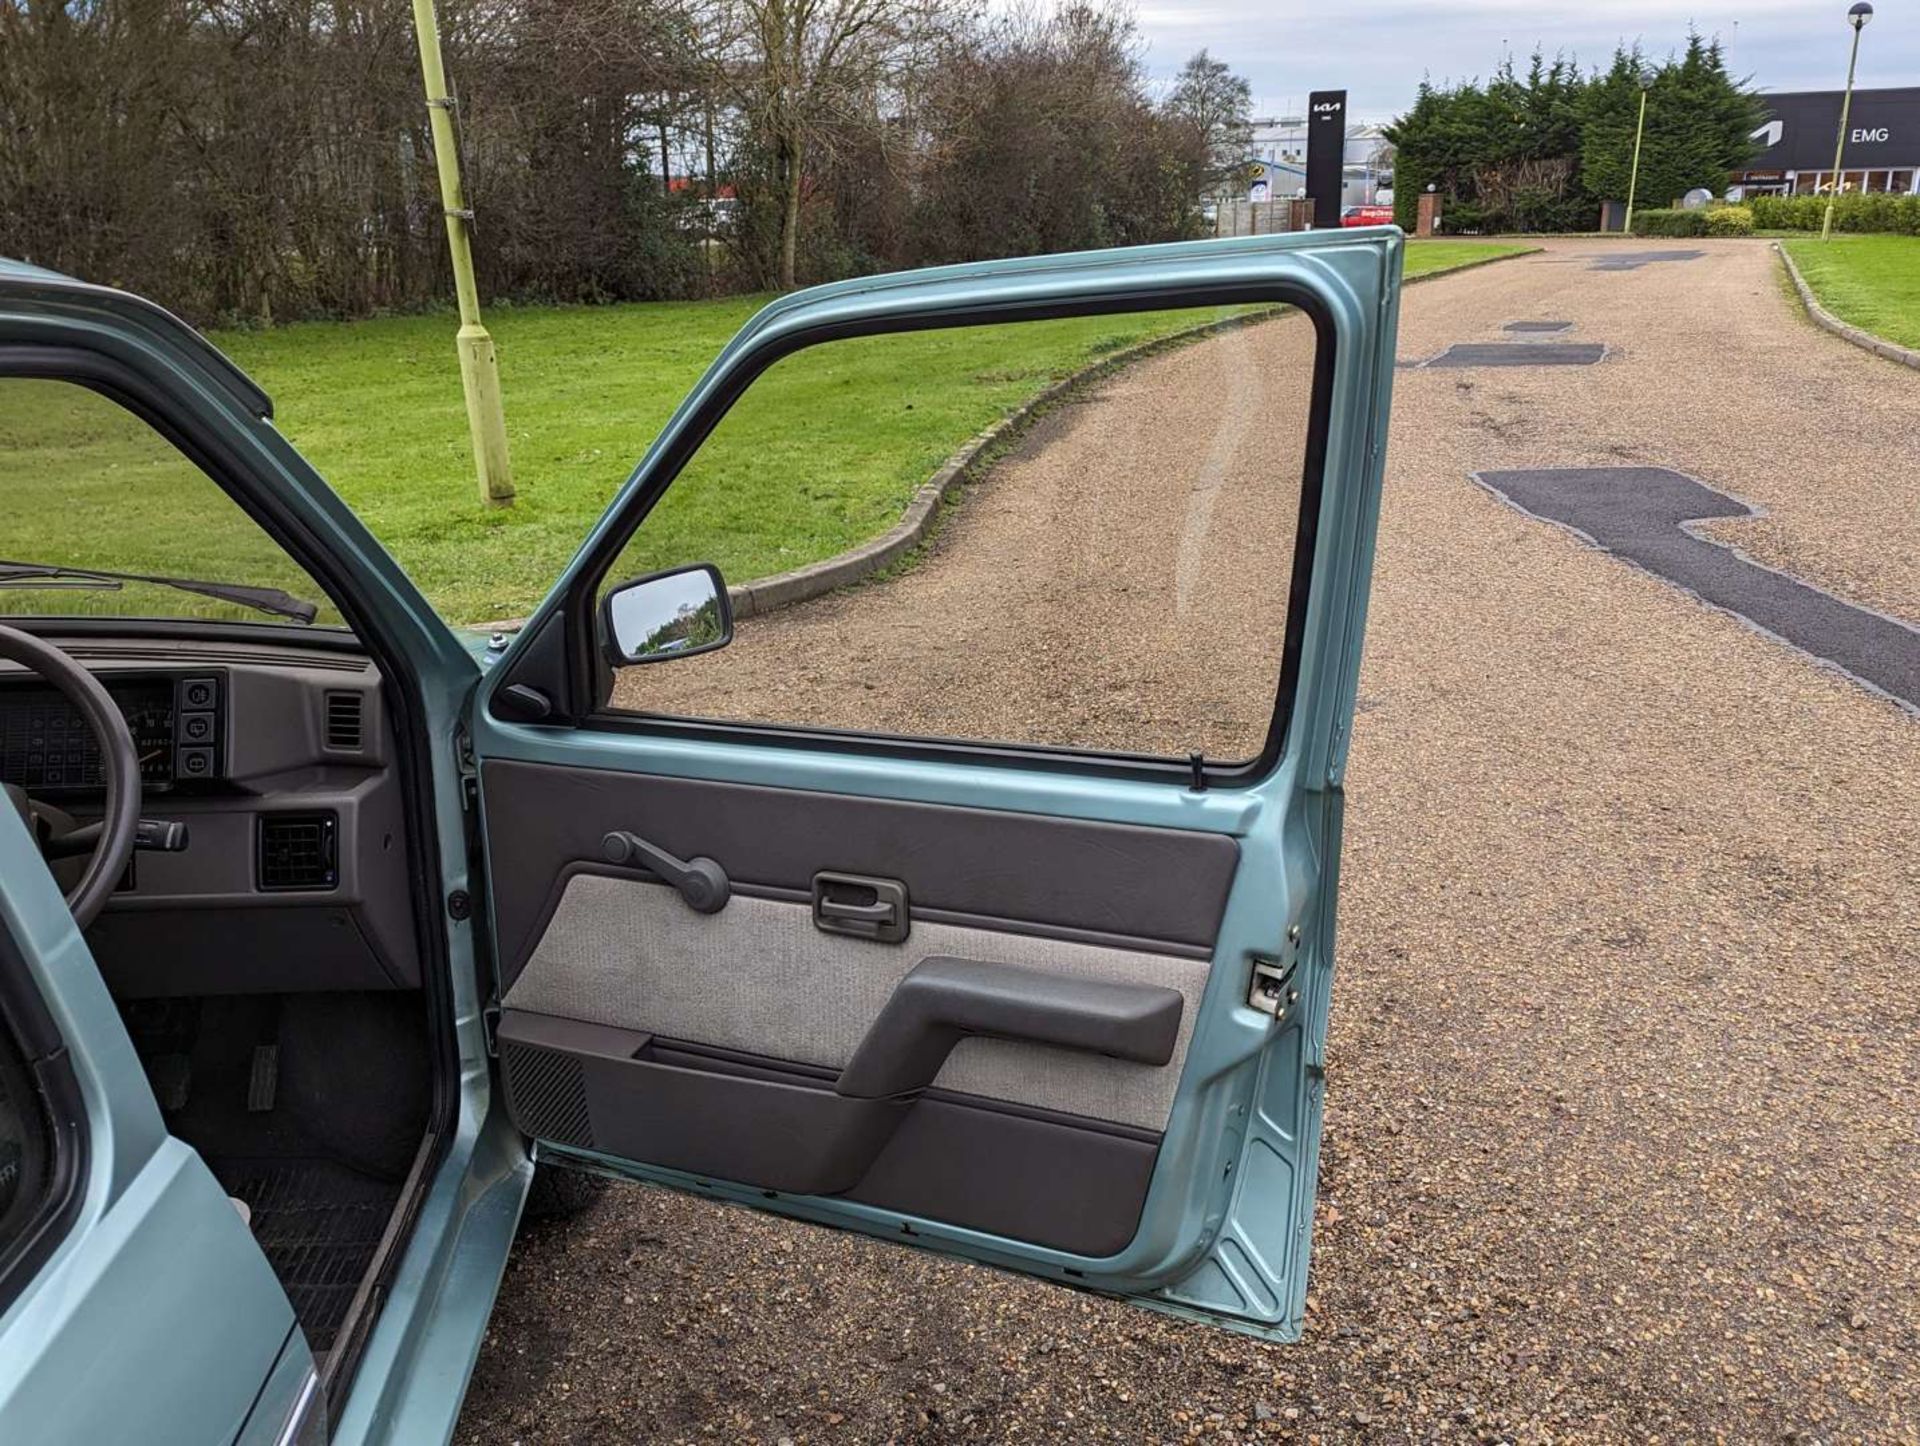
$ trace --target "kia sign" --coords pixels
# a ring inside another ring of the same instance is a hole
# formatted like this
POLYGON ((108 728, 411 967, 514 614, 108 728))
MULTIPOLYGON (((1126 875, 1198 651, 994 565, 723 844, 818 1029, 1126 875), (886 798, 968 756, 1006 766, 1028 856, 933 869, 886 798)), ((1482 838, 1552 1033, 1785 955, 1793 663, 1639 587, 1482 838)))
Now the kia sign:
POLYGON ((1347 96, 1345 91, 1322 91, 1310 93, 1309 104, 1306 190, 1313 203, 1313 225, 1317 228, 1337 228, 1341 221, 1343 168, 1345 143, 1347 96))
MULTIPOLYGON (((1748 172, 1769 170, 1824 171, 1832 168, 1833 150, 1840 123, 1842 93, 1831 91, 1762 95, 1770 119, 1752 134, 1755 143, 1765 148, 1745 168, 1748 172)), ((1845 169, 1904 168, 1920 165, 1920 87, 1860 90, 1854 92, 1842 164, 1845 169)))

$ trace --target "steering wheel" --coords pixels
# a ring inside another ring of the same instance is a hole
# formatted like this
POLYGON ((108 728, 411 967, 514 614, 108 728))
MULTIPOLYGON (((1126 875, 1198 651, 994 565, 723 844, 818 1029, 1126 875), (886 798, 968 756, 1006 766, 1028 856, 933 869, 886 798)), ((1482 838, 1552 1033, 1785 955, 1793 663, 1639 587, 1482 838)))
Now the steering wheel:
MULTIPOLYGON (((136 748, 124 715, 98 680, 64 651, 29 633, 0 624, 0 658, 18 663, 60 691, 88 724, 98 744, 103 764, 106 802, 90 860, 65 901, 82 930, 95 920, 123 876, 134 848, 142 804, 142 783, 136 748)), ((46 852, 61 840, 49 837, 49 828, 59 820, 72 824, 61 811, 31 800, 23 787, 5 783, 6 794, 46 852)), ((69 842, 81 842, 91 828, 67 832, 69 842)))

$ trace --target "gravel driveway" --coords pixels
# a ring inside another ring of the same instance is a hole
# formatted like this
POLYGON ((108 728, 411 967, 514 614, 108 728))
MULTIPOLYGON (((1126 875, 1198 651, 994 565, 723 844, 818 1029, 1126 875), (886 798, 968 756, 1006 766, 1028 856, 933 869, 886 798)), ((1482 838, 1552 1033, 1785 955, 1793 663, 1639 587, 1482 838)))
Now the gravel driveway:
MULTIPOLYGON (((1788 304, 1763 244, 1706 242, 1700 259, 1594 272, 1600 242, 1567 242, 1534 256, 1412 288, 1403 303, 1402 356, 1498 338, 1507 320, 1563 317, 1611 353, 1598 367, 1402 373, 1354 750, 1312 1294, 1304 1342, 1276 1348, 954 1262, 640 1187, 617 1189, 572 1224, 530 1231, 511 1265, 457 1439, 474 1442, 1104 1440, 1108 1439, 1920 1441, 1920 723, 1893 705, 1497 499, 1467 480, 1474 469, 1626 463, 1675 467, 1768 510, 1719 534, 1850 599, 1920 620, 1920 378, 1814 329, 1788 304)), ((996 563, 963 547, 966 509, 947 544, 898 586, 996 563)), ((1016 467, 1098 418, 1098 398, 1060 428, 1035 432, 1016 467)), ((1193 368, 1225 338, 1147 365, 1193 368)), ((1233 344, 1285 348, 1285 321, 1233 344)), ((804 629, 806 608, 771 622, 804 629)))

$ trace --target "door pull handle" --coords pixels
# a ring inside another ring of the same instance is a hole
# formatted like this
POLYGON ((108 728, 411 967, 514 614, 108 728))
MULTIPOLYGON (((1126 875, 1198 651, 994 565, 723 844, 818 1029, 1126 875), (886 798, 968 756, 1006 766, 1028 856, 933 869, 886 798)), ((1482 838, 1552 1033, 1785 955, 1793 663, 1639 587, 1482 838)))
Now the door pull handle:
POLYGON ((910 929, 910 914, 905 884, 897 880, 822 871, 814 876, 812 892, 814 924, 821 930, 880 942, 897 943, 906 939, 910 929))

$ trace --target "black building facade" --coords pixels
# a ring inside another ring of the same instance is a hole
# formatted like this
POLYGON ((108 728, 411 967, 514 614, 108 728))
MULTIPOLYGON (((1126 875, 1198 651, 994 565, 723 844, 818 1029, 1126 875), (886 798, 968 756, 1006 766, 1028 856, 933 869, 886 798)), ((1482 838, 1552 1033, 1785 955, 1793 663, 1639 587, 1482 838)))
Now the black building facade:
MULTIPOLYGON (((1843 95, 1837 91, 1763 94, 1770 119, 1754 136, 1767 147, 1733 180, 1747 194, 1824 194, 1831 188, 1835 176, 1833 160, 1843 95)), ((1920 189, 1920 88, 1855 89, 1839 174, 1841 191, 1913 192, 1920 189)))

